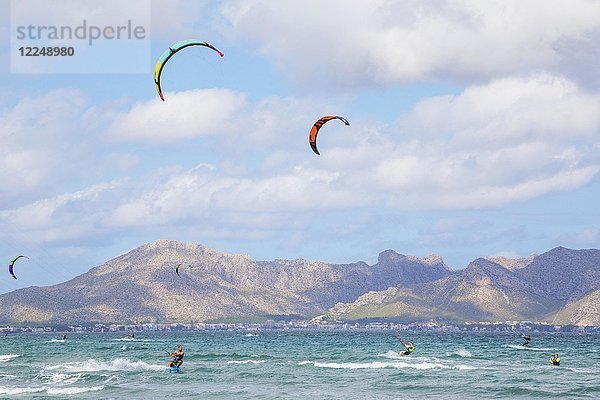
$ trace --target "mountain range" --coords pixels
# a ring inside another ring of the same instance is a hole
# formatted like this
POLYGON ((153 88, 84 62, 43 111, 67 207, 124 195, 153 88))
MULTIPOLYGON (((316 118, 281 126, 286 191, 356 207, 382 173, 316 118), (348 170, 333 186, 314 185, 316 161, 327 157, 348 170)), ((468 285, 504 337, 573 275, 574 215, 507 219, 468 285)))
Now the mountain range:
POLYGON ((546 321, 558 324, 600 325, 600 250, 574 250, 558 247, 540 255, 517 259, 501 257, 478 258, 462 270, 450 270, 439 256, 418 257, 403 255, 391 250, 380 252, 377 263, 370 265, 361 261, 348 264, 332 264, 301 259, 289 260, 256 261, 245 255, 223 253, 199 244, 160 240, 142 246, 109 261, 67 282, 47 287, 31 287, 0 295, 0 302, 12 306, 0 308, 0 323, 43 324, 173 322, 259 322, 271 319, 312 319, 316 321, 351 321, 373 319, 408 321, 439 319, 447 321, 500 321, 513 320, 546 321))

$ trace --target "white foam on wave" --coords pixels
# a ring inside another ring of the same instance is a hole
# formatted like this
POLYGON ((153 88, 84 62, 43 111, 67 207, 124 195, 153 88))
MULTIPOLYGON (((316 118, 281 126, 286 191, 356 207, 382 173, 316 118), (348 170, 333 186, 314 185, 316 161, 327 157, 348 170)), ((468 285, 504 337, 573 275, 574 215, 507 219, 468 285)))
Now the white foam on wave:
POLYGON ((47 375, 42 372, 40 378, 47 381, 51 383, 61 383, 72 384, 77 382, 85 378, 85 374, 79 373, 75 374, 59 373, 51 373, 47 375))
POLYGON ((515 349, 523 350, 538 351, 554 351, 554 349, 548 348, 538 348, 525 346, 519 345, 507 345, 507 347, 515 349))
POLYGON ((111 371, 151 370, 156 371, 162 371, 165 367, 162 365, 154 365, 141 361, 131 361, 126 358, 117 358, 110 361, 101 361, 93 359, 88 359, 87 361, 79 362, 72 362, 46 367, 45 370, 62 370, 84 372, 111 371))
POLYGON ((64 339, 52 339, 48 341, 45 342, 48 343, 64 343, 67 341, 64 339))
POLYGON ((398 352, 390 350, 391 351, 385 352, 387 353, 379 354, 378 356, 390 359, 408 361, 408 360, 413 361, 439 361, 439 359, 435 357, 431 357, 417 356, 413 354, 409 356, 404 355, 400 355, 398 352))
POLYGON ((460 364, 453 366, 452 369, 459 370, 481 370, 490 369, 490 368, 474 366, 472 365, 467 365, 460 364))
POLYGON ((365 363, 354 363, 350 362, 344 363, 333 363, 309 361, 303 361, 298 363, 298 365, 312 365, 319 368, 346 369, 354 370, 355 369, 384 369, 388 368, 401 369, 430 370, 435 369, 458 370, 472 370, 483 369, 483 368, 475 366, 459 364, 455 365, 446 365, 441 363, 429 362, 418 362, 414 363, 400 362, 382 362, 378 361, 365 363))
POLYGON ((11 354, 7 354, 3 355, 0 355, 0 362, 6 362, 12 359, 19 357, 21 355, 11 354))
POLYGON ((311 364, 319 368, 346 369, 372 369, 395 368, 399 369, 410 368, 421 370, 436 369, 448 369, 452 367, 437 363, 430 363, 426 362, 418 363, 390 362, 382 362, 378 361, 366 363, 354 363, 350 362, 346 363, 330 363, 322 362, 305 361, 298 364, 303 365, 311 364))
POLYGON ((23 394, 30 393, 37 393, 45 391, 45 388, 41 387, 37 388, 26 388, 10 387, 0 386, 0 394, 13 395, 23 394))
POLYGON ((152 340, 145 339, 141 339, 128 337, 126 337, 122 338, 113 339, 114 341, 118 341, 135 342, 152 342, 152 340))
POLYGON ((46 392, 50 395, 73 395, 102 390, 105 386, 92 386, 90 387, 83 387, 61 388, 46 388, 46 392))
POLYGON ((459 356, 464 358, 471 357, 472 357, 472 354, 468 351, 464 349, 459 349, 449 352, 446 353, 446 356, 455 356, 453 355, 459 356))
POLYGON ((104 389, 104 386, 80 387, 73 387, 71 388, 67 387, 63 388, 45 387, 10 387, 0 386, 0 394, 13 395, 40 393, 45 392, 49 395, 73 395, 80 394, 93 391, 98 391, 104 389))
POLYGON ((261 364, 265 362, 264 360, 236 360, 232 361, 227 361, 227 364, 261 364))
POLYGON ((399 359, 404 357, 406 356, 402 356, 397 352, 390 350, 389 351, 383 354, 381 354, 379 355, 386 358, 395 359, 399 359))

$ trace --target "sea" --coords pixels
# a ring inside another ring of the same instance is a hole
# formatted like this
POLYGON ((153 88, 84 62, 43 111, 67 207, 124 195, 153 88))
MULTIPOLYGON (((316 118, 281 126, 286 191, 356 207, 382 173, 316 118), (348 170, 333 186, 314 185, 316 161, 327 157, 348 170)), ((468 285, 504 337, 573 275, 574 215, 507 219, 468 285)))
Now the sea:
POLYGON ((264 331, 137 332, 132 339, 125 333, 70 333, 65 341, 60 334, 11 334, 0 338, 0 399, 156 399, 161 398, 200 399, 459 399, 600 398, 600 334, 567 333, 532 333, 532 343, 526 347, 517 333, 348 331, 264 331), (178 374, 165 368, 169 360, 167 352, 175 351, 177 344, 183 345, 186 356, 178 374), (415 352, 409 356, 399 356, 400 338, 415 341, 415 352), (560 366, 552 366, 548 359, 557 351, 561 358, 560 366))

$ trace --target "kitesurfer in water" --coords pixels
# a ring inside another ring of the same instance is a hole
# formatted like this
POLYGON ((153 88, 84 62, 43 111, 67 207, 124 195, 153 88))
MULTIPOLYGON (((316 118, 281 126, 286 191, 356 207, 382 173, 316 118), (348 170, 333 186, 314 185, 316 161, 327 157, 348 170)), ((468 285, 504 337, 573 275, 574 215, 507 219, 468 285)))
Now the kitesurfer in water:
POLYGON ((526 335, 522 334, 522 338, 526 341, 522 344, 522 346, 526 346, 530 344, 531 340, 531 336, 530 335, 526 335))
POLYGON ((414 350, 415 349, 414 344, 412 341, 408 343, 401 339, 401 342, 405 348, 405 350, 399 352, 400 355, 410 355, 414 350))
POLYGON ((168 354, 173 357, 173 360, 169 362, 168 366, 171 367, 179 367, 183 362, 183 358, 185 354, 183 350, 183 349, 182 345, 178 345, 178 347, 176 351, 168 354))
POLYGON ((65 334, 64 332, 62 339, 62 340, 66 340, 67 336, 66 332, 65 334))
POLYGON ((558 354, 559 353, 555 353, 550 360, 550 361, 553 365, 558 366, 560 365, 560 358, 558 354))

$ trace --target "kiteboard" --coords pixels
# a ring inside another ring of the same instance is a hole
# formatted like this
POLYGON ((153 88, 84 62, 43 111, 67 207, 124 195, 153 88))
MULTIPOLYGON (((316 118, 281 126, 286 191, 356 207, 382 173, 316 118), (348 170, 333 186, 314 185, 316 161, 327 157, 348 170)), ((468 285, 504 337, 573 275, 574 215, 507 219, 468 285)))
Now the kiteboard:
POLYGON ((167 367, 167 370, 172 373, 178 373, 180 370, 179 366, 170 366, 172 367, 167 367))

